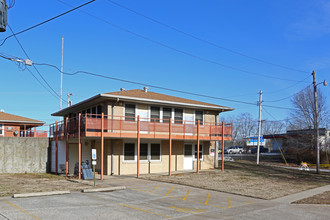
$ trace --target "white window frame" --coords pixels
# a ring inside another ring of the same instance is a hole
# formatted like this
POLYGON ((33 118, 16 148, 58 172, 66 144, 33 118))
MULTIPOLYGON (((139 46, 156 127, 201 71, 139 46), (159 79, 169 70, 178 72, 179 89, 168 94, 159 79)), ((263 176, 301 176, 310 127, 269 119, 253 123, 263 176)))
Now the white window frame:
MULTIPOLYGON (((193 146, 192 152, 193 150, 193 160, 196 161, 197 161, 197 158, 195 158, 195 153, 197 153, 197 151, 195 151, 195 146, 198 144, 196 143, 191 144, 193 145, 192 148, 193 146)), ((204 147, 203 143, 200 143, 200 144, 202 148, 202 152, 201 150, 202 154, 202 158, 199 158, 201 162, 202 160, 203 162, 204 156, 204 147)))
POLYGON ((1 131, 0 136, 4 136, 4 124, 0 124, 0 129, 1 131))
POLYGON ((136 143, 134 142, 124 142, 123 145, 123 162, 136 162, 137 160, 137 152, 136 143), (125 144, 134 144, 134 160, 125 160, 125 144))
POLYGON ((203 118, 203 122, 202 125, 199 126, 204 126, 205 124, 205 112, 202 110, 194 110, 194 116, 195 126, 196 124, 196 111, 201 111, 203 115, 202 114, 203 118))
MULTIPOLYGON (((162 146, 160 141, 150 141, 148 142, 142 142, 139 144, 146 144, 148 145, 147 156, 147 160, 140 160, 140 162, 161 162, 162 160, 162 146), (160 145, 160 149, 159 160, 151 160, 151 144, 158 144, 160 145)), ((135 142, 130 142, 128 141, 123 143, 123 162, 137 162, 137 143, 135 142), (125 144, 134 144, 134 160, 125 160, 125 154, 124 156, 125 150, 125 144)))
POLYGON ((136 121, 137 113, 137 105, 136 104, 126 103, 124 105, 124 109, 123 114, 125 122, 135 122, 136 121), (134 105, 135 106, 134 115, 134 120, 126 120, 126 105, 134 105))

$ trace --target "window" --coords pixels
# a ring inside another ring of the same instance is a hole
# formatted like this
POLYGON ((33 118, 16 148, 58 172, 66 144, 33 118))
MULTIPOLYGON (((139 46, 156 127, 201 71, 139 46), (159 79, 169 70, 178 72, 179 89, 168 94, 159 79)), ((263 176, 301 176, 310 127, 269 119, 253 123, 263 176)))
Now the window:
POLYGON ((141 144, 140 145, 140 160, 148 160, 148 144, 143 143, 141 144))
POLYGON ((130 104, 126 104, 125 107, 125 120, 128 121, 135 121, 135 105, 130 104))
POLYGON ((133 160, 134 162, 135 158, 135 144, 133 143, 125 143, 124 146, 124 161, 131 161, 133 160))
POLYGON ((93 107, 91 113, 92 111, 92 118, 96 118, 96 113, 97 115, 96 108, 97 107, 93 107))
POLYGON ((150 149, 151 153, 150 151, 151 160, 160 160, 160 144, 151 144, 150 148, 151 150, 150 149))
POLYGON ((159 121, 160 117, 160 107, 151 107, 151 122, 159 122, 160 120, 159 121))
POLYGON ((175 113, 174 117, 175 119, 174 123, 177 123, 182 124, 183 122, 183 109, 175 109, 175 113))
POLYGON ((102 111, 102 107, 103 106, 99 105, 97 107, 97 113, 96 113, 98 118, 101 118, 102 111))
POLYGON ((203 111, 195 111, 195 123, 197 126, 198 123, 198 119, 200 121, 200 125, 203 125, 203 111))
MULTIPOLYGON (((203 160, 203 147, 200 143, 199 148, 199 159, 202 160, 203 160)), ((197 144, 195 144, 194 151, 194 159, 197 160, 197 144)))
POLYGON ((3 124, 0 124, 0 135, 4 135, 4 130, 3 132, 4 127, 3 124))
POLYGON ((169 119, 171 118, 171 114, 172 110, 171 108, 163 108, 163 122, 165 123, 169 123, 170 120, 169 119))

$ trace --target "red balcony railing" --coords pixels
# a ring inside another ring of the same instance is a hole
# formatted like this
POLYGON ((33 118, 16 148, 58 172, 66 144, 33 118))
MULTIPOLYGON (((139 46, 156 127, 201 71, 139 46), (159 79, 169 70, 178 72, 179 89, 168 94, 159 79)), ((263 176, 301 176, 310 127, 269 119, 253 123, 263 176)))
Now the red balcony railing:
MULTIPOLYGON (((102 114, 85 114, 80 116, 80 131, 82 136, 100 136, 102 129, 102 121, 103 121, 104 136, 113 137, 135 137, 139 130, 140 134, 147 138, 161 138, 169 135, 170 132, 169 127, 169 122, 161 119, 153 119, 149 118, 120 116, 104 115, 102 119, 102 114), (140 126, 138 129, 138 120, 140 120, 140 126)), ((223 135, 228 140, 230 140, 232 135, 232 124, 223 123, 200 122, 199 131, 199 136, 215 140, 220 140, 223 135)), ((64 137, 67 130, 69 137, 77 137, 79 129, 79 117, 66 119, 68 121, 61 121, 50 125, 50 137, 64 137)), ((197 122, 195 121, 176 120, 172 122, 171 134, 179 139, 192 139, 189 137, 197 136, 197 122)))

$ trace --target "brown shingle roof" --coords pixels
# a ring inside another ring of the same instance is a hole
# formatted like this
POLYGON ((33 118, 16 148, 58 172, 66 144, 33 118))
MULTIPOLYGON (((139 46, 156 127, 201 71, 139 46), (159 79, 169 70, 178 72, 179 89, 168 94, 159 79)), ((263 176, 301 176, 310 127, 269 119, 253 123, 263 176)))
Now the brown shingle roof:
POLYGON ((178 97, 168 95, 152 92, 151 91, 145 92, 144 90, 136 89, 134 90, 121 91, 115 92, 105 93, 105 94, 122 96, 129 97, 139 98, 155 100, 165 101, 182 103, 199 105, 203 105, 216 107, 223 108, 229 108, 227 107, 226 107, 209 103, 192 100, 178 97))
POLYGON ((8 122, 23 123, 27 123, 40 124, 44 124, 44 122, 28 118, 11 114, 3 112, 0 112, 0 123, 3 122, 8 122))

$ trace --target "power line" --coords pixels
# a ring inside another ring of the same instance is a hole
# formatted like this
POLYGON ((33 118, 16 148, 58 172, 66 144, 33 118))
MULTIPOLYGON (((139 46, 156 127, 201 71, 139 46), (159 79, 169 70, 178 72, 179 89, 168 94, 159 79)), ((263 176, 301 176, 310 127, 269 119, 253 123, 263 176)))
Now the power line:
POLYGON ((49 22, 53 20, 69 13, 78 9, 95 1, 96 0, 92 0, 88 2, 72 9, 56 16, 40 23, 23 30, 14 34, 14 33, 11 35, 3 39, 1 44, 0 45, 1 47, 6 41, 6 40, 16 35, 16 36, 27 31, 32 29, 49 22))
POLYGON ((258 58, 239 52, 228 48, 209 41, 196 36, 196 35, 191 34, 169 25, 160 21, 145 15, 141 13, 127 7, 116 2, 111 0, 106 0, 109 2, 117 6, 133 13, 137 15, 145 18, 151 21, 167 28, 175 31, 189 37, 199 41, 215 47, 226 51, 246 58, 270 65, 289 70, 298 72, 307 73, 309 72, 301 70, 300 70, 282 65, 281 65, 274 63, 258 58))
MULTIPOLYGON (((35 70, 46 84, 53 92, 52 94, 54 95, 54 94, 59 98, 61 97, 58 94, 50 85, 46 80, 35 66, 34 64, 32 65, 35 70)), ((8 26, 20 47, 26 56, 27 57, 30 59, 29 55, 27 53, 18 39, 16 35, 8 23, 8 26)), ((29 72, 31 73, 30 69, 29 72)), ((47 91, 51 92, 48 90, 47 90, 47 91)), ((38 81, 40 82, 39 79, 38 81)))
MULTIPOLYGON (((131 34, 138 37, 155 44, 174 51, 194 58, 205 62, 220 66, 224 68, 253 75, 280 80, 285 81, 290 81, 297 82, 297 80, 289 79, 278 77, 272 76, 274 75, 269 75, 246 70, 242 69, 229 65, 225 64, 196 55, 192 53, 187 52, 183 50, 179 49, 173 47, 158 41, 132 31, 121 26, 115 24, 104 19, 89 13, 82 10, 78 10, 92 17, 97 20, 101 21, 107 24, 120 30, 131 34)), ((64 4, 73 7, 73 6, 64 2, 60 0, 56 0, 64 4)))
MULTIPOLYGON (((256 103, 242 101, 218 97, 189 92, 175 89, 168 88, 160 86, 149 84, 142 83, 134 81, 123 79, 108 76, 89 72, 85 71, 79 71, 81 70, 71 73, 63 72, 63 74, 72 76, 78 74, 82 73, 80 74, 92 75, 92 76, 104 78, 123 82, 137 85, 150 87, 163 90, 190 95, 199 96, 199 97, 208 98, 232 102, 249 105, 256 105, 256 103)), ((52 67, 58 70, 58 71, 62 71, 56 66, 51 64, 43 63, 33 63, 36 65, 42 65, 52 67)), ((272 108, 285 109, 293 110, 293 108, 289 108, 277 106, 268 105, 264 105, 262 106, 267 106, 272 108)))
POLYGON ((288 99, 301 92, 310 86, 312 85, 309 85, 305 87, 299 91, 291 95, 284 98, 278 99, 277 100, 265 101, 263 102, 277 102, 282 101, 288 99))

